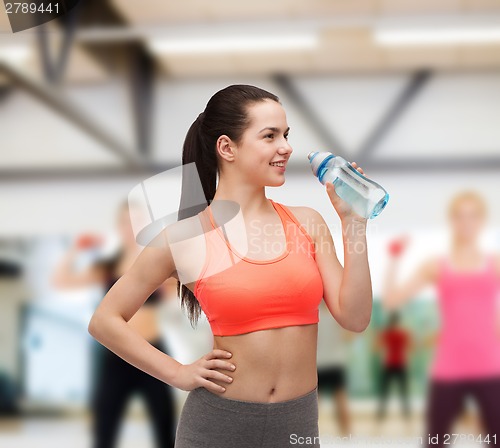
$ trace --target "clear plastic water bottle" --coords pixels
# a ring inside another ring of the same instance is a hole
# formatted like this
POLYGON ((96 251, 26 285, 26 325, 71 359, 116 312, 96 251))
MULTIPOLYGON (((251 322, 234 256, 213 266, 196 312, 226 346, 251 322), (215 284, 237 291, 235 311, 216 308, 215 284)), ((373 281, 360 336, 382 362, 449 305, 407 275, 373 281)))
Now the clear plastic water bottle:
POLYGON ((385 207, 389 199, 389 195, 383 187, 359 173, 351 164, 341 157, 328 152, 310 152, 308 157, 313 173, 321 183, 331 182, 334 184, 336 193, 340 198, 349 203, 354 211, 361 216, 366 218, 371 219, 379 215, 385 207))

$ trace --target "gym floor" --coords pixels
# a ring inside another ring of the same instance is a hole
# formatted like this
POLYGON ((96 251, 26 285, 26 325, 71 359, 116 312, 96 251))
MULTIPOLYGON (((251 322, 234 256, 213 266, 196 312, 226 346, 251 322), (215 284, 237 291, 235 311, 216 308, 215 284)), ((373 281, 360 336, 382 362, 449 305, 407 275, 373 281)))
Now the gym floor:
MULTIPOLYGON (((398 404, 394 401, 390 402, 388 416, 382 423, 376 421, 374 417, 376 406, 376 401, 350 401, 352 424, 352 433, 342 440, 334 418, 334 409, 331 402, 325 399, 320 399, 320 427, 322 447, 327 448, 342 446, 371 447, 396 446, 419 447, 425 440, 422 409, 422 403, 413 403, 413 416, 407 421, 400 416, 398 404)), ((89 430, 89 414, 77 414, 68 416, 11 418, 0 420, 0 446, 11 448, 88 448, 91 444, 91 436, 89 430)), ((151 429, 144 413, 140 401, 132 402, 121 430, 118 448, 153 448, 151 429)), ((479 443, 473 443, 463 440, 464 435, 478 432, 476 417, 472 413, 459 420, 453 432, 460 435, 453 445, 462 447, 479 446, 479 443)))

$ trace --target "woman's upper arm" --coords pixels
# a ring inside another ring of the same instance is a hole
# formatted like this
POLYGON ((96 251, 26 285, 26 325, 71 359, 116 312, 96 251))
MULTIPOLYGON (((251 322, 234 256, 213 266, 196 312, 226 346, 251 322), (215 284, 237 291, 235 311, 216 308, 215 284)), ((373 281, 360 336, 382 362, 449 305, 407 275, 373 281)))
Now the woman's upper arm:
POLYGON ((156 242, 162 240, 162 244, 154 243, 150 244, 143 249, 135 260, 131 267, 123 274, 108 292, 100 304, 98 308, 97 312, 104 312, 121 316, 127 321, 134 315, 152 293, 157 289, 169 278, 175 274, 175 269, 172 255, 165 235, 162 235, 165 231, 156 238, 156 242))
POLYGON ((324 298, 329 307, 333 304, 334 308, 338 302, 339 295, 342 278, 343 268, 337 257, 333 239, 327 224, 319 212, 309 207, 298 207, 293 210, 297 210, 296 215, 300 222, 314 241, 315 249, 315 257, 317 266, 322 278, 324 293, 324 298))
POLYGON ((413 274, 401 286, 396 287, 394 291, 389 292, 382 302, 389 308, 394 308, 402 304, 412 298, 428 285, 436 282, 439 268, 439 260, 436 258, 430 258, 421 264, 413 274))

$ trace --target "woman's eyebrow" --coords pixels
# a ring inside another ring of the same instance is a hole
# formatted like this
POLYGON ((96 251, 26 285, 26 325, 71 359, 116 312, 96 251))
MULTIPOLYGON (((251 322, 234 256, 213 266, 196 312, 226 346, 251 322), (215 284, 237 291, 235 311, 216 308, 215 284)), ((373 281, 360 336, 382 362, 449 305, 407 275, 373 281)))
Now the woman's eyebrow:
MULTIPOLYGON (((276 127, 266 127, 259 131, 259 133, 260 133, 264 131, 269 130, 278 133, 280 132, 280 129, 276 127)), ((289 132, 290 131, 290 127, 288 127, 285 131, 285 133, 289 132)))

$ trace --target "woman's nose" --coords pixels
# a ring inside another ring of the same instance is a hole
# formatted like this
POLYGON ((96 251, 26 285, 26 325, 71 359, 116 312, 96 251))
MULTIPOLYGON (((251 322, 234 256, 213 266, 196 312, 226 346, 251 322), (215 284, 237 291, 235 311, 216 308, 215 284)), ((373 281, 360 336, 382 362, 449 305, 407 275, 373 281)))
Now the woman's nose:
POLYGON ((293 151, 293 149, 290 144, 286 141, 280 146, 279 152, 280 150, 280 154, 291 154, 293 151))

